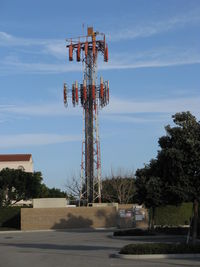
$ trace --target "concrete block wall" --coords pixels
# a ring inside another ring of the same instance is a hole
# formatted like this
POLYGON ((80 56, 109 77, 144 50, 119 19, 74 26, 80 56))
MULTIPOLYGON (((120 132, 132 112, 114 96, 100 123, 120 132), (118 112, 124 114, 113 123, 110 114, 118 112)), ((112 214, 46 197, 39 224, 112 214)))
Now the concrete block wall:
POLYGON ((117 227, 117 211, 115 207, 77 207, 75 208, 36 208, 38 209, 30 208, 21 208, 21 230, 36 230, 53 229, 88 228, 102 228, 117 227))

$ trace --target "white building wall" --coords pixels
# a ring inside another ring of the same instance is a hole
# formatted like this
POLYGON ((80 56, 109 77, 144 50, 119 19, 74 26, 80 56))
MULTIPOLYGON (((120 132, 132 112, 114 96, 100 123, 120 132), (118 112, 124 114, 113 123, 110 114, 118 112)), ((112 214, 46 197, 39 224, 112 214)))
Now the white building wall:
POLYGON ((0 171, 5 168, 15 169, 19 169, 23 167, 25 172, 33 172, 33 163, 32 159, 29 161, 20 161, 4 162, 0 162, 0 171))

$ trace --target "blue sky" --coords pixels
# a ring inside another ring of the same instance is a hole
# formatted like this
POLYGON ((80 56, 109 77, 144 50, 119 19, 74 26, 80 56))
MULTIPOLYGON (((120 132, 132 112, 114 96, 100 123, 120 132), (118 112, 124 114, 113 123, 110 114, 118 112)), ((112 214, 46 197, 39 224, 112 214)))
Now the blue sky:
POLYGON ((74 175, 78 176, 80 171, 82 128, 82 108, 65 108, 63 104, 63 82, 70 84, 76 80, 82 82, 82 73, 81 64, 68 62, 68 52, 65 47, 65 38, 83 35, 82 25, 93 26, 95 30, 106 33, 109 49, 109 63, 104 63, 103 58, 99 57, 98 64, 98 74, 110 81, 110 105, 100 111, 100 129, 102 164, 102 171, 104 175, 110 172, 111 168, 116 171, 120 168, 124 170, 134 171, 152 158, 156 156, 158 148, 157 142, 159 137, 165 133, 164 126, 172 122, 171 115, 177 112, 189 110, 200 120, 199 106, 200 100, 200 0, 195 0, 125 0, 121 1, 115 0, 97 2, 93 1, 40 0, 0 0, 0 153, 32 153, 35 169, 43 173, 44 182, 51 187, 55 186, 64 189, 67 180, 74 175))

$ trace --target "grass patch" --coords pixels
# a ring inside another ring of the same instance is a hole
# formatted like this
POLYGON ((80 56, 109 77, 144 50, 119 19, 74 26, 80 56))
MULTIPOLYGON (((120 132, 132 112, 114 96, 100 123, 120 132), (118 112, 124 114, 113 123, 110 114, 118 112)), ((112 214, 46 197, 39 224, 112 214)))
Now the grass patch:
POLYGON ((120 254, 140 255, 149 254, 193 254, 200 253, 200 245, 196 245, 178 244, 155 243, 145 243, 143 244, 131 244, 127 245, 120 250, 120 254))

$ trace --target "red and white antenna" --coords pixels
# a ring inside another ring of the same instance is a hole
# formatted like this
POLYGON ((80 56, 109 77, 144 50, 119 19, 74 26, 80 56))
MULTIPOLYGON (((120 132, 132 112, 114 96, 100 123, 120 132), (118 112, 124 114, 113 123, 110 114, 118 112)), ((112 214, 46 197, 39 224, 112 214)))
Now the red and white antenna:
POLYGON ((76 57, 76 62, 83 62, 83 83, 79 84, 75 81, 71 88, 67 88, 66 82, 64 85, 64 103, 67 107, 68 98, 72 98, 72 104, 75 108, 80 103, 83 108, 83 136, 82 149, 81 172, 81 181, 82 187, 81 198, 88 203, 92 203, 97 201, 101 202, 101 164, 100 145, 99 134, 98 113, 98 109, 106 106, 109 102, 109 81, 104 82, 102 76, 100 79, 100 84, 97 83, 97 61, 98 53, 102 54, 105 62, 108 62, 108 46, 105 39, 105 34, 97 32, 94 32, 92 27, 88 27, 86 36, 80 36, 75 38, 67 39, 67 45, 69 56, 69 61, 73 61, 76 57))

